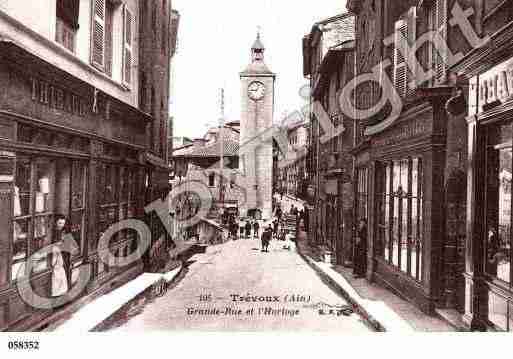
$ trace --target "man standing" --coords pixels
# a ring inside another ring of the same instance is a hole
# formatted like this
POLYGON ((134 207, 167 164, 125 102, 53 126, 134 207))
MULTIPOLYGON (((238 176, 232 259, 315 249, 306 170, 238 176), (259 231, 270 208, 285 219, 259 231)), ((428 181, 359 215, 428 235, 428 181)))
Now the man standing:
POLYGON ((249 239, 251 236, 251 230, 252 226, 249 220, 246 221, 245 230, 245 235, 246 239, 249 239))
POLYGON ((269 245, 270 241, 271 233, 270 228, 266 228, 268 229, 265 229, 261 236, 262 252, 268 252, 269 245))
POLYGON ((366 272, 367 258, 367 224, 365 219, 361 219, 358 225, 356 243, 355 247, 354 262, 354 272, 353 276, 356 278, 360 278, 365 276, 366 272))
POLYGON ((254 238, 258 239, 257 238, 259 237, 259 233, 260 225, 258 221, 259 220, 255 220, 254 225, 253 223, 254 238))

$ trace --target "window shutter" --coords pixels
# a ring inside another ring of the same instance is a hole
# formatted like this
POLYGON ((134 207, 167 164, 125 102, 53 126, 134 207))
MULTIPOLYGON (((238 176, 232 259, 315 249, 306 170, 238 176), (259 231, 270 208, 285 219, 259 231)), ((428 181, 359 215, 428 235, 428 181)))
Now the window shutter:
MULTIPOLYGON (((417 11, 416 7, 412 7, 408 13, 407 22, 407 38, 410 46, 416 43, 417 37, 416 31, 417 29, 417 11)), ((414 79, 415 81, 416 73, 415 63, 416 62, 412 61, 411 66, 412 66, 407 73, 406 90, 408 95, 413 95, 415 91, 416 87, 409 85, 414 79)), ((407 54, 411 55, 410 53, 407 54)))
MULTIPOLYGON (((436 28, 435 29, 439 34, 441 39, 447 40, 447 0, 435 0, 433 4, 434 8, 434 12, 436 28)), ((436 75, 436 82, 440 83, 444 81, 446 77, 447 67, 445 62, 447 61, 447 54, 442 52, 440 53, 433 47, 434 54, 433 55, 433 59, 435 59, 434 68, 436 75)))
POLYGON ((132 14, 125 5, 123 10, 124 26, 123 65, 123 83, 128 86, 130 86, 132 79, 132 68, 133 56, 132 52, 133 32, 133 18, 132 14))
POLYGON ((93 0, 92 32, 92 51, 91 60, 93 65, 103 70, 105 63, 105 26, 106 4, 105 0, 93 0))
POLYGON ((396 22, 395 27, 395 34, 394 57, 394 84, 400 96, 403 97, 406 95, 407 85, 408 71, 406 62, 405 58, 399 49, 400 49, 401 45, 401 37, 407 40, 408 36, 408 22, 403 19, 396 22))

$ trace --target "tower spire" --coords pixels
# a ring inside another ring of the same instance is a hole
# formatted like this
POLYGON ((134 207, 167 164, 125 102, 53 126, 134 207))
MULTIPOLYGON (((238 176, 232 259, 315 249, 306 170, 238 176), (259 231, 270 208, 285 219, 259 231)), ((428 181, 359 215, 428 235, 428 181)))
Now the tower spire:
POLYGON ((264 57, 265 46, 263 44, 261 40, 261 30, 260 25, 257 30, 257 37, 251 49, 252 57, 252 61, 254 62, 259 61, 263 61, 264 57))

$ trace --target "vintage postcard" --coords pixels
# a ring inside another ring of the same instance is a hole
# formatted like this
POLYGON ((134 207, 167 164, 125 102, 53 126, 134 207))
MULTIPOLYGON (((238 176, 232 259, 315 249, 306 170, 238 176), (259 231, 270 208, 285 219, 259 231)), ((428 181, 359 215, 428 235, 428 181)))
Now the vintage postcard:
MULTIPOLYGON (((95 0, 0 0, 0 323, 0 331, 51 334, 106 333, 124 335, 153 332, 178 333, 323 333, 339 335, 385 333, 513 332, 512 232, 513 130, 513 0, 321 0, 317 1, 95 0)), ((8 352, 37 352, 41 342, 8 336, 8 352)))

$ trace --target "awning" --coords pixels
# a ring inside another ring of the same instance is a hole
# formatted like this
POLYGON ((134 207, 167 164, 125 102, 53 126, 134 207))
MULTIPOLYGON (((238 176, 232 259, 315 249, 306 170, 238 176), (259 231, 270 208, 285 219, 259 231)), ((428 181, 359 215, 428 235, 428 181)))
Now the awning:
POLYGON ((201 221, 210 225, 214 227, 219 230, 223 230, 224 229, 221 225, 216 222, 212 220, 210 220, 206 218, 202 218, 201 221))
POLYGON ((150 164, 163 170, 166 170, 170 172, 171 170, 168 163, 162 159, 146 151, 145 155, 146 161, 150 164))

